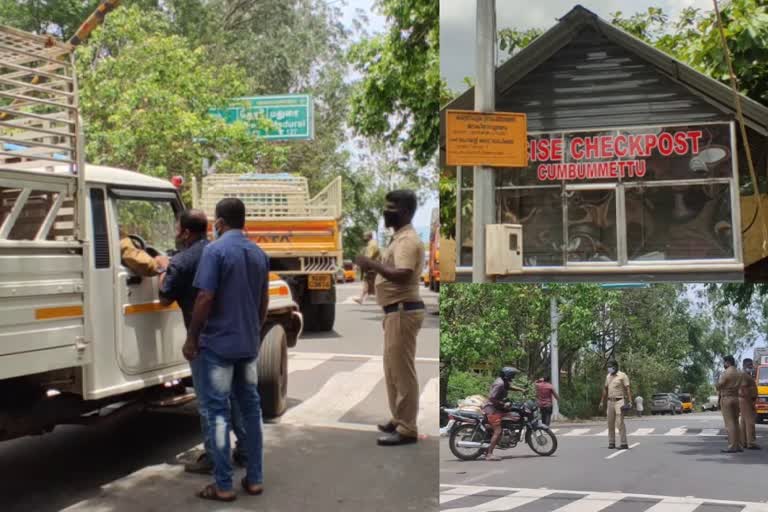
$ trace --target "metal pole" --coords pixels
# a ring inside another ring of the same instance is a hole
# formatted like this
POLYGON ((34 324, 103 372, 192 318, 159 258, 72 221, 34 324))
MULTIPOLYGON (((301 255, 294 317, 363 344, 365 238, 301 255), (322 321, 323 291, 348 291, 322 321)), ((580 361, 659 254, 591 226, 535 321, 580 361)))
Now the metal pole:
MULTIPOLYGON (((559 364, 558 341, 558 332, 559 316, 557 295, 552 295, 550 302, 551 330, 550 344, 551 364, 551 383, 556 393, 560 394, 559 385, 559 364)), ((559 415, 559 404, 557 400, 553 400, 552 420, 558 419, 559 415)))
MULTIPOLYGON (((476 33, 476 55, 475 111, 492 113, 495 109, 495 67, 494 63, 496 26, 495 0, 477 0, 476 33)), ((495 223, 496 213, 494 182, 494 176, 492 168, 477 166, 474 168, 473 197, 473 282, 490 282, 489 278, 486 274, 486 254, 485 225, 495 223)))

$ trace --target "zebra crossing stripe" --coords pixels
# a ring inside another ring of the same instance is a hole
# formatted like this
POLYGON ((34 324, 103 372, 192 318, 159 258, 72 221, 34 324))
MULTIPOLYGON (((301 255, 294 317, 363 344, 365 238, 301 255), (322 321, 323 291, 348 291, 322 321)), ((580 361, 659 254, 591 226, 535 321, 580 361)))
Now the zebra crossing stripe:
POLYGON ((299 405, 287 411, 283 416, 281 422, 290 423, 314 423, 318 420, 337 421, 348 411, 365 399, 373 390, 382 377, 381 361, 373 359, 364 363, 353 371, 336 373, 323 385, 317 393, 299 405))
POLYGON ((434 413, 439 410, 439 377, 433 377, 425 385, 421 393, 419 400, 418 427, 419 431, 432 434, 433 433, 439 432, 439 416, 434 413))
POLYGON ((621 494, 611 493, 596 493, 588 495, 588 499, 583 498, 572 502, 555 510, 558 512, 598 512, 616 503, 622 499, 621 494))
POLYGON ((664 435, 668 436, 682 436, 686 434, 688 429, 684 426, 680 427, 673 428, 664 435))
POLYGON ((606 429, 602 431, 593 435, 593 436, 600 437, 608 436, 609 431, 607 430, 609 429, 606 429))
POLYGON ((450 509, 453 512, 479 512, 508 511, 538 500, 553 493, 549 490, 540 489, 538 490, 527 490, 494 499, 490 501, 474 506, 450 509))
POLYGON ((583 435, 589 432, 592 429, 586 428, 580 428, 578 429, 574 429, 563 435, 568 436, 576 436, 583 435))
POLYGON ((443 492, 441 492, 439 498, 440 504, 445 504, 464 497, 479 494, 487 490, 488 488, 479 486, 475 487, 460 487, 443 492))
POLYGON ((655 430, 655 428, 639 428, 634 432, 628 435, 633 436, 644 436, 652 434, 655 430))
POLYGON ((333 356, 332 354, 322 353, 320 354, 311 354, 302 356, 291 354, 289 354, 288 365, 288 370, 289 376, 292 372, 311 370, 330 360, 333 356))
POLYGON ((489 486, 485 487, 454 484, 441 484, 441 488, 450 488, 440 492, 440 505, 469 496, 473 497, 474 505, 460 508, 447 508, 442 510, 453 512, 505 512, 534 501, 542 500, 542 503, 533 504, 536 510, 547 510, 547 512, 597 512, 610 507, 614 510, 620 510, 621 502, 629 500, 636 502, 648 500, 648 508, 642 512, 693 512, 703 506, 720 506, 732 508, 741 512, 768 512, 768 503, 749 502, 688 497, 674 497, 642 494, 578 491, 570 491, 547 489, 537 490, 489 486), (563 506, 550 509, 546 508, 547 495, 566 494, 582 497, 563 506), (481 503, 476 502, 486 493, 488 501, 481 503), (505 496, 499 496, 504 492, 510 493, 505 496))
POLYGON ((644 512, 692 512, 704 503, 704 500, 689 498, 679 498, 669 497, 654 505, 644 512))
POLYGON ((702 436, 718 436, 720 433, 720 429, 715 429, 709 428, 711 429, 704 429, 697 435, 702 436))

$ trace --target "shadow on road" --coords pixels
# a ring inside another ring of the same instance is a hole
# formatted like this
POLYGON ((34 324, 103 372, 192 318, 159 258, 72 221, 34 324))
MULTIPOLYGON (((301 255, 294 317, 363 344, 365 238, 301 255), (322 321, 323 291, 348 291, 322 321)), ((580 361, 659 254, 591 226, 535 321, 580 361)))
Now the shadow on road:
POLYGON ((768 461, 768 450, 764 449, 759 451, 745 450, 744 452, 732 454, 723 453, 719 450, 727 448, 727 442, 723 439, 713 442, 709 439, 702 439, 697 441, 689 440, 671 441, 671 444, 678 446, 680 449, 675 452, 681 455, 697 457, 697 461, 715 462, 726 464, 751 465, 754 464, 765 465, 768 461))

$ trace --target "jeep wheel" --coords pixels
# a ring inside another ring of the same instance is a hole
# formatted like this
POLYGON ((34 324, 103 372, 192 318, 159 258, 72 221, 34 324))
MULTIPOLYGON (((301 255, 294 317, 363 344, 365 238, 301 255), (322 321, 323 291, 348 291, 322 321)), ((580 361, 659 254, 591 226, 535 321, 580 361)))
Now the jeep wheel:
POLYGON ((272 418, 280 416, 285 412, 286 406, 288 373, 287 368, 287 338, 284 328, 278 324, 274 324, 264 337, 262 341, 258 361, 258 385, 263 415, 267 418, 272 418))

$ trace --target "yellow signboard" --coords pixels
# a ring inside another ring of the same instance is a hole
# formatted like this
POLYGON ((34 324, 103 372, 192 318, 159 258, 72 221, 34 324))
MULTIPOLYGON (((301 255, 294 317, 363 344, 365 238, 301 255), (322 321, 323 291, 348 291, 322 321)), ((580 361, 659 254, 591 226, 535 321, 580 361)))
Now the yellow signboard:
POLYGON ((447 110, 446 115, 446 162, 448 166, 472 166, 479 165, 497 167, 528 167, 527 145, 527 121, 525 113, 484 113, 465 111, 447 110))

